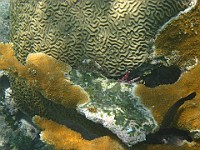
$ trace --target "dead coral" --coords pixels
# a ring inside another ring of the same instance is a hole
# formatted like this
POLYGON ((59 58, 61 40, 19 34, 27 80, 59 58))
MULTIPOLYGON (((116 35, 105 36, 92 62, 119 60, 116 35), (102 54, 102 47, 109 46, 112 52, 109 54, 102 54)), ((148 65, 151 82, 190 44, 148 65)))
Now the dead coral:
POLYGON ((65 77, 63 73, 67 73, 71 70, 70 66, 64 63, 57 60, 52 57, 42 53, 29 54, 26 61, 26 65, 22 65, 16 58, 14 54, 13 45, 11 44, 5 44, 1 43, 0 46, 0 69, 8 70, 9 71, 16 74, 20 77, 26 79, 29 86, 38 90, 47 98, 52 101, 63 105, 67 107, 74 107, 78 104, 84 103, 85 102, 89 100, 89 96, 88 95, 81 87, 70 82, 70 80, 65 77))
POLYGON ((79 150, 94 150, 98 149, 103 150, 124 150, 123 146, 118 143, 117 140, 115 140, 108 136, 101 137, 90 141, 88 140, 83 139, 83 138, 80 133, 78 133, 70 129, 65 126, 44 118, 38 117, 40 116, 34 116, 33 119, 34 123, 38 126, 43 130, 41 133, 41 139, 45 142, 49 144, 54 146, 56 150, 72 150, 70 149, 79 150))

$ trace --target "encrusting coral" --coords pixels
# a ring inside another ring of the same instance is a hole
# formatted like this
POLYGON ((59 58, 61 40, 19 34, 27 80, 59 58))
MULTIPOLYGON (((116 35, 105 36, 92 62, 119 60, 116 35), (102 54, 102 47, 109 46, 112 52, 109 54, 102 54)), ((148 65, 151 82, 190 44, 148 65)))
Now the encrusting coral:
MULTIPOLYGON (((106 129, 107 128, 115 134, 126 144, 130 146, 142 141, 146 140, 146 134, 154 132, 157 128, 157 124, 152 115, 146 107, 140 103, 140 101, 132 95, 132 91, 133 87, 124 83, 120 83, 113 80, 109 80, 100 74, 91 73, 80 71, 73 69, 70 73, 70 77, 71 81, 84 88, 91 97, 90 101, 86 104, 80 105, 74 109, 68 109, 69 105, 68 103, 64 105, 62 101, 57 102, 58 99, 63 92, 60 88, 61 84, 68 83, 69 80, 63 80, 63 70, 70 70, 69 66, 59 62, 43 53, 29 54, 25 66, 18 62, 14 56, 14 52, 8 57, 5 51, 6 47, 12 49, 11 45, 8 44, 2 45, 2 52, 4 52, 0 60, 5 59, 13 63, 5 65, 4 69, 12 67, 15 72, 15 76, 11 78, 11 86, 13 90, 13 96, 20 110, 31 116, 38 115, 66 125, 65 122, 71 121, 82 125, 78 125, 90 130, 88 132, 94 135, 102 136, 110 134, 106 129), (57 94, 56 101, 49 101, 50 96, 46 95, 50 93, 53 94, 57 94), (105 128, 102 127, 97 129, 96 124, 94 125, 86 119, 92 120, 93 122, 102 124, 105 128), (97 108, 95 112, 90 112, 92 108, 97 108), (94 127, 97 131, 90 129, 94 127), (80 116, 80 114, 84 115, 86 117, 80 116), (13 61, 10 61, 12 57, 13 61), (26 95, 22 94, 26 92, 26 95), (126 104, 124 101, 126 98, 126 104), (65 109, 61 106, 65 106, 65 109), (59 104, 55 105, 55 103, 59 104)), ((69 91, 67 86, 62 89, 70 92, 68 95, 64 95, 66 100, 69 99, 69 95, 73 94, 77 91, 70 90, 73 85, 70 84, 69 91)))
POLYGON ((84 90, 84 89, 77 85, 73 85, 73 84, 70 80, 65 77, 65 73, 67 73, 71 70, 70 66, 53 58, 53 57, 46 55, 48 54, 41 53, 29 54, 26 61, 26 65, 22 65, 15 57, 14 53, 13 46, 12 44, 5 44, 1 43, 0 46, 0 69, 3 69, 15 74, 24 79, 26 79, 27 83, 30 87, 34 88, 40 91, 45 97, 54 102, 62 105, 66 107, 76 107, 77 104, 80 104, 88 101, 89 100, 89 96, 88 95, 84 90))
MULTIPOLYGON (((139 85, 135 93, 140 96, 144 104, 150 108, 151 108, 155 118, 159 123, 161 123, 165 114, 170 107, 178 100, 183 97, 184 97, 193 92, 196 92, 196 96, 193 100, 185 102, 181 107, 177 110, 176 115, 171 125, 174 127, 191 132, 199 133, 200 127, 200 120, 199 122, 200 114, 199 110, 200 108, 200 87, 199 89, 200 82, 199 78, 200 74, 200 63, 199 65, 200 53, 199 49, 200 47, 200 16, 200 2, 198 1, 197 5, 191 12, 181 15, 178 19, 174 21, 162 31, 156 42, 156 45, 158 49, 158 54, 171 54, 174 50, 178 52, 179 59, 177 60, 176 64, 183 68, 185 72, 181 76, 179 80, 175 83, 170 85, 161 85, 157 87, 153 88, 148 88, 143 85, 139 85), (192 65, 192 68, 187 66, 192 65), (191 65, 191 60, 193 62, 191 65)), ((195 137, 199 139, 199 136, 195 137)))
POLYGON ((182 68, 186 67, 189 65, 195 65, 196 61, 196 58, 199 58, 200 53, 199 49, 200 31, 200 12, 199 14, 200 7, 199 0, 198 0, 196 6, 190 12, 181 14, 178 18, 170 23, 165 29, 161 31, 155 43, 156 49, 156 55, 160 55, 164 56, 170 60, 168 61, 173 61, 169 59, 171 59, 175 58, 174 63, 182 68))
MULTIPOLYGON (((183 74, 180 79, 176 83, 169 85, 161 85, 157 87, 153 88, 149 88, 144 86, 145 85, 138 85, 135 92, 142 100, 145 105, 152 109, 152 111, 156 120, 160 123, 161 123, 165 114, 170 107, 177 101, 181 98, 186 96, 195 91, 197 94, 195 98, 192 101, 184 102, 189 104, 193 108, 191 112, 191 113, 195 113, 193 112, 200 107, 198 103, 199 98, 200 100, 200 94, 199 96, 200 91, 199 86, 200 82, 198 81, 197 80, 199 75, 200 69, 200 65, 198 65, 192 70, 188 72, 183 74)), ((190 114, 188 113, 184 118, 188 118, 186 116, 190 114)), ((188 122, 187 120, 184 124, 185 124, 189 123, 188 122)))
POLYGON ((111 138, 112 137, 106 136, 102 137, 94 139, 95 140, 87 140, 82 137, 81 134, 74 131, 70 129, 63 125, 61 125, 55 122, 38 116, 34 116, 33 119, 34 123, 40 128, 42 129, 42 131, 40 135, 42 140, 43 141, 51 145, 53 145, 56 150, 72 150, 70 149, 79 150, 98 150, 96 149, 103 150, 124 150, 124 146, 120 145, 118 141, 111 138))

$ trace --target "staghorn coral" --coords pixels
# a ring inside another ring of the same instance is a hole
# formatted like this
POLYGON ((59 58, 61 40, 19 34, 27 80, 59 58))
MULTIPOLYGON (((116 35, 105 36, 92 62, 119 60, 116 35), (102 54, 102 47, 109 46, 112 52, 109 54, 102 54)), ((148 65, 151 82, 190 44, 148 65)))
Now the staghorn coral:
POLYGON ((105 150, 124 150, 124 149, 123 145, 119 144, 117 140, 112 138, 108 136, 101 137, 93 140, 87 140, 82 137, 81 134, 74 131, 64 126, 52 121, 38 116, 34 116, 33 119, 34 122, 40 129, 41 127, 42 131, 40 135, 42 140, 43 141, 49 144, 54 146, 56 150, 72 150, 70 149, 79 150, 94 150, 98 149, 105 150))
POLYGON ((26 65, 22 65, 15 57, 14 54, 13 45, 11 44, 2 44, 1 42, 0 47, 0 68, 6 70, 10 71, 12 73, 18 74, 18 76, 27 80, 29 86, 38 90, 40 90, 43 95, 53 102, 61 104, 66 107, 74 107, 78 104, 84 103, 84 102, 88 101, 89 97, 87 93, 79 86, 78 85, 74 85, 69 81, 70 80, 65 78, 64 73, 64 72, 68 73, 71 68, 67 64, 60 62, 49 56, 43 53, 37 53, 28 55, 26 62, 26 65))
POLYGON ((113 0, 72 0, 74 1, 68 0, 36 0, 32 1, 28 0, 11 0, 11 41, 14 43, 17 57, 21 62, 25 63, 26 58, 29 53, 38 52, 43 52, 57 59, 68 63, 72 66, 79 66, 82 61, 86 59, 91 59, 97 63, 104 74, 114 77, 119 76, 129 70, 135 69, 147 60, 148 56, 152 53, 151 48, 154 38, 159 28, 168 21, 171 17, 175 16, 181 11, 191 6, 191 2, 195 2, 197 0, 113 0))

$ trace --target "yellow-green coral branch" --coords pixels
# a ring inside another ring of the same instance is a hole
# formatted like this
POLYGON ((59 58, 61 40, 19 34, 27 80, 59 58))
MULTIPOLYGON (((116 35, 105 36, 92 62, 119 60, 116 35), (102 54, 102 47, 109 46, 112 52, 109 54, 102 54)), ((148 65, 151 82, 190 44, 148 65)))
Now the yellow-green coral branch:
POLYGON ((80 104, 88 101, 89 100, 89 96, 88 95, 84 90, 84 89, 77 85, 75 85, 68 79, 64 76, 65 71, 67 73, 71 70, 70 66, 60 61, 59 61, 48 55, 43 53, 39 53, 29 54, 26 61, 26 65, 22 65, 17 59, 14 54, 13 45, 11 44, 5 44, 1 43, 0 46, 0 69, 7 70, 13 73, 15 73, 20 77, 26 79, 29 86, 38 90, 47 98, 53 101, 53 102, 61 104, 67 107, 76 107, 77 104, 80 104))
POLYGON ((43 130, 40 135, 42 140, 47 143, 54 146, 56 150, 98 150, 124 150, 124 147, 116 140, 115 140, 108 136, 101 137, 90 141, 83 138, 80 133, 78 133, 70 129, 65 126, 44 118, 38 117, 40 116, 34 116, 33 119, 34 123, 38 126, 43 130))

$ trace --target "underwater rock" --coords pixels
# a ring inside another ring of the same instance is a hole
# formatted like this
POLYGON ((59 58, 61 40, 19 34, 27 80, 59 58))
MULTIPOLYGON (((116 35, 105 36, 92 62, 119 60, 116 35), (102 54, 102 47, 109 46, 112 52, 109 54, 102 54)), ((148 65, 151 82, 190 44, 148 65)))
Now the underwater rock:
POLYGON ((83 60, 90 59, 96 62, 100 67, 100 70, 107 76, 113 77, 122 75, 129 70, 132 70, 138 67, 146 61, 152 52, 152 47, 155 36, 160 28, 172 18, 182 11, 189 7, 193 6, 196 0, 125 0, 73 0, 75 1, 67 0, 66 1, 60 0, 36 0, 32 1, 28 0, 11 0, 11 42, 14 42, 17 57, 23 64, 27 55, 34 52, 43 52, 61 61, 69 63, 72 67, 80 65, 83 60))

